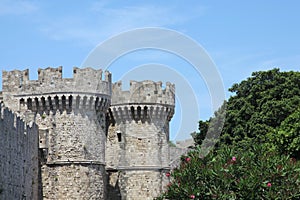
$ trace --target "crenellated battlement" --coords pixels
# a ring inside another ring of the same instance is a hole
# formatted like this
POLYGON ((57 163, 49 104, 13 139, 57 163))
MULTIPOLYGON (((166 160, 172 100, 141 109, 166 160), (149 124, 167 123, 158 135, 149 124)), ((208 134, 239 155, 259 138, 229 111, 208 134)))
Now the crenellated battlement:
POLYGON ((87 93, 102 94, 110 96, 111 94, 111 74, 105 70, 105 76, 102 78, 103 72, 101 69, 97 70, 90 68, 81 69, 76 67, 73 68, 73 78, 62 78, 62 67, 54 68, 49 67, 45 69, 38 69, 38 80, 29 80, 29 70, 27 69, 22 71, 18 70, 8 71, 3 71, 2 77, 3 85, 3 93, 11 93, 11 95, 17 95, 38 94, 60 92, 71 92, 78 93, 82 92, 87 93))
POLYGON ((38 81, 43 82, 50 83, 56 80, 62 80, 62 68, 61 66, 57 68, 53 68, 49 67, 45 69, 43 69, 39 68, 38 71, 38 81))
POLYGON ((122 91, 122 82, 118 82, 113 84, 112 95, 112 105, 133 104, 157 104, 164 105, 175 106, 175 85, 167 82, 165 88, 162 87, 162 82, 156 82, 147 80, 142 82, 134 81, 130 81, 130 87, 129 91, 122 91))
MULTIPOLYGON (((54 68, 49 67, 45 69, 38 69, 38 80, 29 80, 29 70, 27 69, 22 71, 18 70, 8 71, 3 71, 2 77, 3 85, 3 101, 8 103, 11 109, 17 110, 24 109, 39 111, 49 111, 49 109, 60 110, 66 110, 74 108, 76 100, 80 99, 81 103, 77 101, 77 104, 81 104, 84 106, 89 103, 91 107, 93 104, 98 103, 96 99, 105 99, 106 104, 103 109, 106 109, 110 103, 111 95, 111 74, 106 70, 103 78, 103 72, 101 69, 97 70, 90 68, 81 69, 76 67, 73 68, 73 78, 62 78, 62 67, 54 68), (84 102, 87 98, 89 102, 84 102), (22 108, 25 103, 27 106, 22 108), (90 101, 94 100, 94 102, 90 101)), ((81 105, 77 105, 78 109, 81 105)))

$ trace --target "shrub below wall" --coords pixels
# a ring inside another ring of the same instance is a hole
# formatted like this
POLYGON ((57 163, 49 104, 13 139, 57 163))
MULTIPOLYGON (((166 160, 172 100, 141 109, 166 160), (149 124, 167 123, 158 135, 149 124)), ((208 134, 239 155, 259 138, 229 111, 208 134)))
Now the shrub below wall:
POLYGON ((235 147, 224 147, 214 152, 209 153, 205 158, 199 158, 200 149, 192 151, 187 157, 183 157, 181 165, 178 169, 173 170, 171 173, 165 175, 170 177, 170 182, 166 189, 166 192, 159 197, 158 200, 167 199, 173 200, 192 199, 300 199, 300 162, 293 158, 284 155, 280 155, 264 146, 257 144, 246 144, 243 149, 235 147))

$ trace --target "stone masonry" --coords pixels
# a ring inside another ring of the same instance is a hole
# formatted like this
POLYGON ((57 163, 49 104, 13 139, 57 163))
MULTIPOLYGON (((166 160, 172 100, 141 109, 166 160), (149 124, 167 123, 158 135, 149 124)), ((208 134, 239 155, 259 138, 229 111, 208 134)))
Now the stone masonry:
POLYGON ((7 199, 38 199, 38 127, 33 123, 28 124, 18 115, 17 115, 7 108, 6 109, 1 102, 0 107, 0 182, 0 199, 6 200, 7 199))
POLYGON ((174 112, 174 85, 167 83, 165 89, 162 89, 162 82, 144 81, 142 82, 130 81, 130 91, 122 91, 120 82, 113 84, 112 103, 109 109, 110 119, 110 123, 107 140, 106 151, 107 170, 109 175, 109 183, 112 189, 120 191, 120 196, 127 199, 151 199, 161 193, 167 183, 165 172, 169 170, 169 150, 168 146, 169 136, 169 124, 174 112))
POLYGON ((139 82, 131 81, 129 91, 123 91, 120 82, 111 84, 111 74, 106 71, 103 78, 103 71, 90 68, 81 69, 74 67, 73 72, 73 78, 62 78, 62 67, 59 68, 38 69, 38 80, 29 80, 29 70, 3 71, 3 90, 0 94, 1 109, 0 128, 0 154, 1 158, 0 169, 0 199, 134 199, 152 199, 160 194, 164 190, 168 181, 164 173, 170 170, 169 149, 169 123, 173 115, 175 103, 174 85, 169 83, 163 88, 161 82, 145 81, 139 82))

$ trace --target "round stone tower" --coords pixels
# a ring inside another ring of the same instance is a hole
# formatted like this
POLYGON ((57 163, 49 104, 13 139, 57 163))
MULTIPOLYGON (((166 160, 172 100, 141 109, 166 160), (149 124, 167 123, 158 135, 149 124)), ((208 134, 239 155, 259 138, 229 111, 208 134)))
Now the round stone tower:
POLYGON ((160 194, 167 182, 165 172, 169 170, 169 150, 168 146, 169 136, 169 123, 174 113, 175 99, 174 91, 176 87, 168 82, 163 90, 161 82, 145 81, 140 82, 130 81, 130 91, 122 91, 121 81, 113 84, 112 97, 112 104, 109 110, 109 117, 110 125, 108 131, 106 151, 106 159, 107 169, 109 176, 109 196, 113 199, 152 199, 160 194))
POLYGON ((106 124, 106 111, 108 110, 111 100, 111 74, 105 71, 105 78, 102 80, 102 71, 89 68, 83 69, 73 68, 73 78, 65 79, 62 78, 62 67, 56 68, 38 69, 38 80, 29 80, 28 75, 28 70, 20 71, 3 72, 3 99, 12 110, 19 112, 29 121, 35 121, 39 127, 39 145, 40 167, 39 177, 40 187, 40 198, 47 199, 106 199, 106 193, 105 156, 106 124))

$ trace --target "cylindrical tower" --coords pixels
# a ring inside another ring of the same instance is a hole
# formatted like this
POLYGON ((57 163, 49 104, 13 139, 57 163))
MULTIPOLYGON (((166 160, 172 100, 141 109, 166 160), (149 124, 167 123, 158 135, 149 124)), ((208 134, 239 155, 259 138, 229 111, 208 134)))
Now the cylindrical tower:
POLYGON ((169 136, 169 123, 173 115, 175 103, 174 84, 167 83, 163 90, 161 82, 145 81, 140 82, 130 81, 130 91, 122 91, 121 82, 113 84, 112 100, 112 104, 109 110, 110 122, 107 139, 106 156, 107 169, 109 176, 109 196, 113 199, 119 198, 124 199, 152 199, 160 194, 166 184, 166 179, 165 172, 169 170, 169 150, 168 146, 169 136))
POLYGON ((39 69, 38 74, 38 80, 29 80, 28 75, 28 70, 22 71, 3 72, 7 80, 4 80, 3 89, 3 99, 11 105, 11 109, 16 110, 25 115, 29 121, 33 120, 39 125, 40 177, 40 198, 47 199, 106 199, 106 189, 105 155, 106 125, 106 112, 109 107, 111 100, 111 77, 110 73, 106 72, 104 80, 102 78, 102 71, 89 68, 84 69, 74 68, 73 73, 73 78, 65 79, 62 78, 62 67, 56 68, 39 69))

